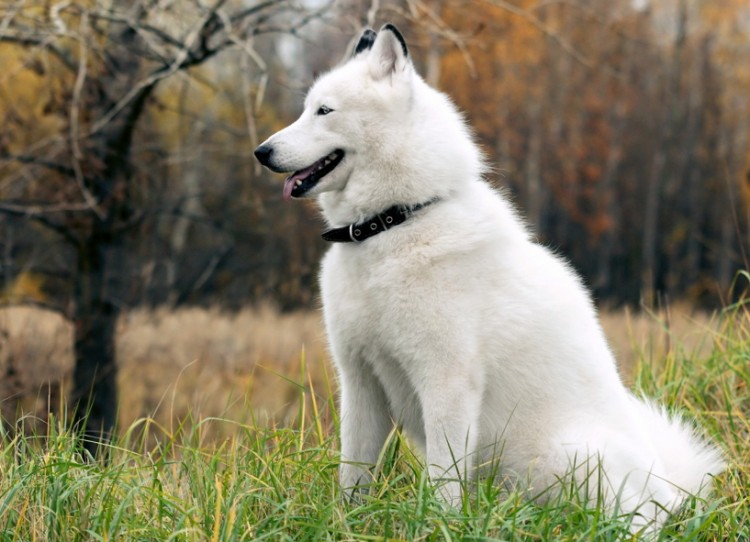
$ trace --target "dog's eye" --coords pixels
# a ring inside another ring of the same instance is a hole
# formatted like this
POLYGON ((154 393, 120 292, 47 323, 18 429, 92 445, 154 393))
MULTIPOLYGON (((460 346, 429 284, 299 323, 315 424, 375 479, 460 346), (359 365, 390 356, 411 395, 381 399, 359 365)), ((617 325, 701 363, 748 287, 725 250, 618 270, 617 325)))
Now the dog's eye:
POLYGON ((320 106, 316 113, 316 115, 322 116, 330 113, 334 110, 324 105, 323 105, 321 106, 320 106))

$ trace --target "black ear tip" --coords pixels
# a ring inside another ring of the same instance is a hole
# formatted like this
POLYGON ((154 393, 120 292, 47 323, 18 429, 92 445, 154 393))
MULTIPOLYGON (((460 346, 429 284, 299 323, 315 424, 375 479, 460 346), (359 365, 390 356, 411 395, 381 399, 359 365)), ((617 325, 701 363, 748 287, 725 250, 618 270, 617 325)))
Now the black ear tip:
POLYGON ((405 39, 395 25, 391 24, 392 23, 387 23, 381 28, 381 32, 386 31, 392 32, 400 43, 404 56, 408 56, 408 50, 405 39))
POLYGON ((374 42, 377 36, 376 32, 369 28, 367 28, 362 34, 355 48, 353 55, 355 56, 364 51, 371 49, 374 42))

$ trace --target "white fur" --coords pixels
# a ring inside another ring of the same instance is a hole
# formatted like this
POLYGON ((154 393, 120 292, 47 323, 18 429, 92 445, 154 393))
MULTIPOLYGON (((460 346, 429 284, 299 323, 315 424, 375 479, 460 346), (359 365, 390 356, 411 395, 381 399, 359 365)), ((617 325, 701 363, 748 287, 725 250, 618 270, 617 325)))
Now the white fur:
POLYGON ((483 160, 460 114, 445 95, 427 86, 404 55, 394 34, 383 28, 372 47, 320 78, 309 92, 301 118, 265 142, 273 147, 277 170, 300 170, 338 148, 347 152, 343 162, 309 193, 317 196, 325 217, 333 227, 363 220, 395 204, 417 204, 438 196, 442 200, 421 210, 403 224, 358 244, 334 244, 322 263, 321 286, 326 327, 341 386, 341 484, 344 489, 367 483, 388 433, 399 423, 425 455, 431 478, 447 480, 440 488, 447 502, 457 502, 462 489, 458 479, 476 472, 474 467, 499 461, 501 472, 536 496, 567 474, 581 479, 597 469, 581 468, 595 460, 605 475, 591 486, 593 499, 599 480, 610 508, 641 514, 643 523, 663 521, 665 514, 652 500, 673 511, 687 494, 705 491, 711 475, 724 469, 720 452, 697 437, 689 424, 635 398, 622 384, 587 290, 566 262, 535 242, 508 202, 482 179, 483 160), (315 115, 321 104, 334 110, 326 116, 315 115))

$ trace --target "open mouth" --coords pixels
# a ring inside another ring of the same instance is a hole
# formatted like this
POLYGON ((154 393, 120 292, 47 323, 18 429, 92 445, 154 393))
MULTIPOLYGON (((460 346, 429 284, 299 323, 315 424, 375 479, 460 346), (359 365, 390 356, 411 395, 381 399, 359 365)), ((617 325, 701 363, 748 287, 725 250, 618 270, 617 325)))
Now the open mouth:
POLYGON ((302 196, 311 189, 326 175, 335 169, 343 158, 345 154, 343 150, 337 149, 306 168, 293 172, 285 181, 283 191, 283 196, 284 200, 288 200, 293 197, 297 198, 302 196))

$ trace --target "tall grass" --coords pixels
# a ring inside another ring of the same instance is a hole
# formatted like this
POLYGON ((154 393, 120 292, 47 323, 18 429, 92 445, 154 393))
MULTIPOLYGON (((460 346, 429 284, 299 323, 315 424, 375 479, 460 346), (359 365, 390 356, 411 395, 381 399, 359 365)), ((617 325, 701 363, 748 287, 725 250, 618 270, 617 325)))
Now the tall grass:
MULTIPOLYGON (((315 311, 282 313, 267 305, 231 313, 212 308, 137 310, 125 313, 119 321, 117 332, 118 383, 121 390, 119 417, 120 425, 125 428, 140 418, 151 417, 160 425, 175 427, 190 416, 195 419, 220 416, 247 422, 251 410, 258 422, 289 424, 296 420, 301 348, 307 353, 309 376, 321 394, 329 389, 327 357, 320 315, 315 311)), ((33 308, 16 307, 0 310, 0 409, 7 421, 30 413, 36 417, 27 419, 27 428, 32 429, 31 419, 37 419, 36 430, 42 431, 44 413, 59 406, 70 379, 73 365, 72 327, 57 314, 33 308)), ((602 324, 619 361, 621 372, 629 383, 633 381, 634 367, 639 359, 661 360, 677 349, 690 358, 708 355, 719 321, 709 315, 681 306, 651 314, 606 310, 601 312, 602 324)), ((217 436, 225 435, 214 426, 211 430, 217 436)))
MULTIPOLYGON (((124 314, 118 322, 116 346, 119 371, 118 386, 120 390, 119 421, 123 428, 144 417, 152 417, 160 426, 177 427, 184 419, 222 416, 247 422, 250 410, 258 421, 289 424, 297 415, 298 386, 296 380, 300 367, 300 350, 304 349, 309 359, 315 360, 308 373, 321 391, 326 389, 325 343, 319 314, 313 311, 281 313, 268 305, 231 313, 215 308, 188 308, 177 310, 135 310, 124 314)), ((35 308, 0 308, 0 410, 6 421, 30 414, 25 426, 42 428, 44 413, 57 409, 70 384, 73 365, 72 326, 57 314, 35 308)))
MULTIPOLYGON (((0 540, 183 540, 187 541, 278 540, 637 540, 629 531, 629 519, 612 516, 579 498, 574 486, 545 506, 535 505, 488 478, 470 486, 461 508, 446 508, 437 500, 420 461, 400 435, 394 434, 383 453, 379 475, 367 494, 355 502, 344 502, 337 488, 337 423, 329 378, 315 379, 312 369, 321 365, 307 354, 297 358, 294 371, 284 376, 295 391, 293 425, 284 427, 265 420, 185 415, 178 423, 164 423, 151 416, 131 422, 111 445, 108 462, 86 459, 63 423, 52 419, 45 435, 3 431, 0 455, 0 540)), ((716 480, 716 493, 704 502, 691 499, 658 536, 662 540, 750 540, 750 318, 746 307, 736 306, 705 327, 703 345, 697 350, 673 339, 663 355, 653 356, 654 348, 643 347, 635 364, 634 386, 674 408, 689 412, 726 452, 730 469, 716 480)), ((239 406, 252 413, 251 399, 239 406)))

